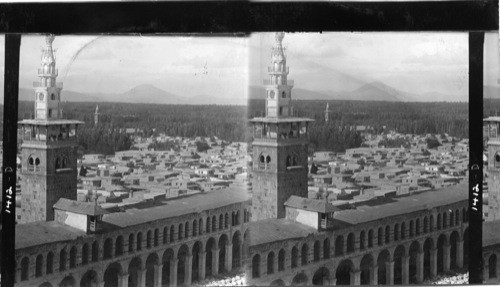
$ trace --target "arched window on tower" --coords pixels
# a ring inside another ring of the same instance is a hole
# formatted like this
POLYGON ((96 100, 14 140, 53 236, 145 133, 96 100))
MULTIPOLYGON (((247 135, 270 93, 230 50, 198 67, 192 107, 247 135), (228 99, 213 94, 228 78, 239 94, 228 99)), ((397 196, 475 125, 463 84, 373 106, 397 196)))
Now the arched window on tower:
POLYGON ((286 167, 288 167, 292 165, 292 159, 290 155, 288 155, 286 159, 286 167))
POLYGON ((271 158, 268 154, 266 157, 266 164, 269 164, 271 162, 271 158))
POLYGON ((259 159, 259 168, 264 169, 265 167, 265 156, 264 154, 260 154, 259 159))
POLYGON ((60 169, 61 167, 61 161, 59 157, 56 158, 55 167, 56 169, 60 169))
POLYGON ((27 167, 29 171, 33 171, 34 169, 34 158, 30 156, 28 159, 28 167, 27 167))
POLYGON ((40 159, 39 158, 35 158, 35 171, 39 171, 40 159))
POLYGON ((62 159, 62 168, 67 168, 67 163, 68 161, 66 156, 65 155, 62 159))
POLYGON ((495 168, 499 168, 500 166, 500 152, 497 152, 494 157, 494 166, 495 168))
POLYGON ((295 153, 293 156, 292 164, 293 166, 297 166, 298 164, 298 157, 295 153))
POLYGON ((286 98, 286 93, 284 90, 282 93, 282 98, 286 98))

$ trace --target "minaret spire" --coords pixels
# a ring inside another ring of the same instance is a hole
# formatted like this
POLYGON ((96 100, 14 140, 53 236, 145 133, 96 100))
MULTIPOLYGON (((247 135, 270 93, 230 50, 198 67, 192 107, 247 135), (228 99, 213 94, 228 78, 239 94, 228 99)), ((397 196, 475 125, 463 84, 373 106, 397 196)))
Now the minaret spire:
POLYGON ((329 119, 329 114, 330 112, 329 107, 329 103, 327 103, 326 106, 325 113, 324 111, 325 115, 325 123, 328 123, 329 119))
POLYGON ((97 104, 96 107, 94 117, 94 125, 97 125, 99 121, 99 108, 97 104))
POLYGON ((48 87, 52 87, 55 86, 56 80, 58 73, 57 69, 55 69, 56 61, 54 54, 54 50, 52 46, 53 40, 54 42, 55 36, 53 35, 46 35, 45 42, 46 46, 42 48, 41 65, 41 69, 38 70, 38 75, 40 83, 48 87))
POLYGON ((45 38, 45 47, 42 48, 41 62, 41 66, 38 70, 38 81, 33 83, 33 85, 35 92, 35 119, 40 120, 62 119, 62 111, 60 101, 60 95, 62 88, 62 83, 57 83, 56 80, 58 75, 58 71, 56 68, 56 59, 54 53, 55 51, 52 46, 55 36, 53 35, 47 35, 45 38))
POLYGON ((271 65, 268 69, 269 80, 263 80, 266 87, 267 96, 266 97, 266 117, 288 117, 293 116, 293 108, 291 104, 291 90, 293 87, 293 82, 287 79, 289 69, 286 64, 286 59, 285 50, 282 44, 285 35, 282 31, 275 34, 275 43, 272 48, 271 59, 271 65))

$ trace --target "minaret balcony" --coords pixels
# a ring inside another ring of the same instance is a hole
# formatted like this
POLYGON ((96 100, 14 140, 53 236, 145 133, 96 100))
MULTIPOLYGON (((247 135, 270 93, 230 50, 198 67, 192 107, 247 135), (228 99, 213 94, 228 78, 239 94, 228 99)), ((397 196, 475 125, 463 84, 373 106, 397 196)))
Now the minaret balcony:
POLYGON ((38 69, 38 76, 51 77, 57 77, 58 75, 58 69, 56 69, 53 71, 52 72, 48 70, 42 69, 38 69))
POLYGON ((275 74, 284 74, 288 75, 289 73, 289 67, 284 68, 280 69, 276 69, 273 67, 268 67, 268 73, 275 74))
MULTIPOLYGON (((42 83, 38 81, 34 81, 36 82, 33 82, 33 86, 34 88, 45 87, 53 87, 50 84, 50 82, 47 82, 47 84, 42 83)), ((63 83, 61 82, 57 82, 55 86, 56 88, 61 89, 63 88, 63 83)))
POLYGON ((293 87, 294 85, 294 80, 290 80, 282 81, 281 83, 269 80, 270 79, 265 79, 264 81, 263 79, 263 84, 266 86, 282 85, 286 85, 290 87, 293 87))
POLYGON ((299 138, 293 138, 277 137, 279 138, 273 137, 255 137, 253 141, 254 144, 260 144, 258 143, 267 144, 273 144, 288 145, 307 144, 309 141, 309 137, 304 135, 299 138))

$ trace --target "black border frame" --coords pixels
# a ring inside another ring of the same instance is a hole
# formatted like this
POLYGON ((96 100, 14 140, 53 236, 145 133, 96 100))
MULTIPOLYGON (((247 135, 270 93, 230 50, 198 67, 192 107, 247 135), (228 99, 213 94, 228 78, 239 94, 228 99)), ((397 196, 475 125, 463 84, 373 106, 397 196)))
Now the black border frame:
MULTIPOLYGON (((185 33, 216 33, 243 35, 253 32, 276 31, 305 31, 310 32, 333 31, 399 31, 406 32, 429 31, 474 32, 469 34, 469 44, 480 45, 482 58, 482 31, 498 31, 498 1, 490 0, 472 1, 389 2, 250 2, 246 1, 172 2, 116 2, 92 3, 0 3, 0 33, 15 33, 5 37, 5 76, 4 107, 4 142, 3 195, 5 204, 6 187, 16 173, 6 173, 7 166, 15 166, 15 156, 8 156, 10 150, 17 151, 16 131, 17 115, 17 98, 19 63, 19 47, 20 33, 89 34, 114 33, 146 33, 150 34, 185 33)), ((478 161, 481 166, 482 145, 480 134, 482 130, 482 73, 480 78, 469 77, 469 96, 470 166, 478 161)), ((8 276, 16 266, 12 262, 15 253, 13 236, 15 215, 2 217, 2 286, 13 286, 14 279, 8 276)), ((481 237, 481 217, 470 213, 469 229, 471 237, 469 263, 470 283, 482 283, 476 279, 482 277, 482 240, 475 240, 481 237), (473 260, 476 256, 480 261, 473 260)), ((480 71, 478 65, 477 53, 469 50, 470 75, 480 71)), ((477 173, 470 169, 470 176, 482 176, 481 172, 477 173)), ((469 193, 472 188, 470 180, 469 193)))

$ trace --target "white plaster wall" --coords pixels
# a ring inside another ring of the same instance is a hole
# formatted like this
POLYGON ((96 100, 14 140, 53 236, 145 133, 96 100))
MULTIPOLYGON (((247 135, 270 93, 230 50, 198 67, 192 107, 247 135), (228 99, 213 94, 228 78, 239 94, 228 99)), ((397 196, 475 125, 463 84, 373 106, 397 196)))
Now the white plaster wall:
POLYGON ((318 214, 319 213, 310 211, 297 209, 296 210, 298 213, 296 220, 298 222, 312 227, 318 229, 318 214))
POLYGON ((71 212, 67 212, 67 217, 65 221, 65 224, 81 230, 84 231, 88 230, 87 229, 87 215, 73 213, 71 212))

